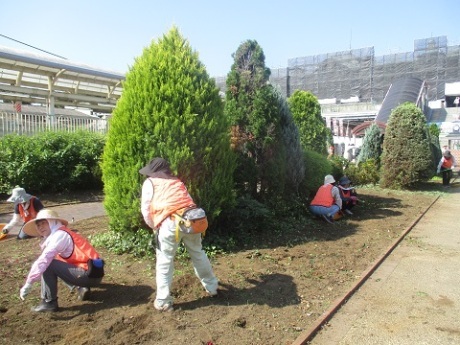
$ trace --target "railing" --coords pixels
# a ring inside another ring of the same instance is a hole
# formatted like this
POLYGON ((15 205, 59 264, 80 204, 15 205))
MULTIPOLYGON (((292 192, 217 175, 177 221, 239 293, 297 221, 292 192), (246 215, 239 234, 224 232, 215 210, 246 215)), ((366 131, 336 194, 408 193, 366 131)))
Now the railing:
POLYGON ((95 132, 106 133, 108 129, 109 124, 107 120, 98 118, 84 117, 65 115, 56 115, 52 116, 43 114, 32 114, 16 113, 0 112, 0 137, 9 134, 31 135, 45 131, 58 131, 75 132, 81 130, 95 132))
POLYGON ((321 105, 322 114, 343 113, 348 113, 371 112, 377 112, 381 104, 377 104, 369 102, 360 102, 362 103, 340 104, 325 104, 321 105))

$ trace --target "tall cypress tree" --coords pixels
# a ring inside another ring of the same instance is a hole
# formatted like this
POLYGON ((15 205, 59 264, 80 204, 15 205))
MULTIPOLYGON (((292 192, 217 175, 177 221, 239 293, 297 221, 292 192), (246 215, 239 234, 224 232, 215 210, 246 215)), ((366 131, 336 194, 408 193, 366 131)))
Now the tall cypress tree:
POLYGON ((293 121, 285 100, 280 99, 281 95, 268 82, 270 71, 265 65, 265 57, 261 48, 256 41, 248 40, 240 45, 234 55, 234 62, 227 78, 227 84, 225 112, 231 121, 232 129, 232 146, 238 157, 238 167, 235 179, 240 194, 248 193, 257 200, 262 201, 287 193, 295 183, 291 182, 303 175, 302 167, 298 165, 303 159, 300 148, 300 143, 297 131, 292 129, 293 121), (294 171, 289 171, 286 162, 297 159, 297 165, 291 163, 289 169, 293 167, 294 171), (288 148, 287 143, 290 139, 294 148, 288 148), (298 148, 297 155, 291 155, 294 149, 298 148), (289 140, 284 135, 293 135, 289 140))
POLYGON ((211 221, 225 205, 233 203, 233 172, 235 168, 235 158, 230 148, 229 125, 223 114, 223 104, 214 81, 207 73, 197 54, 180 34, 177 28, 173 28, 158 41, 153 41, 135 61, 128 73, 123 88, 123 93, 114 111, 104 152, 102 168, 105 196, 104 205, 110 218, 110 228, 116 231, 135 230, 142 226, 140 211, 140 194, 143 178, 137 171, 155 157, 162 157, 170 162, 172 170, 183 180, 196 203, 205 208, 211 221))

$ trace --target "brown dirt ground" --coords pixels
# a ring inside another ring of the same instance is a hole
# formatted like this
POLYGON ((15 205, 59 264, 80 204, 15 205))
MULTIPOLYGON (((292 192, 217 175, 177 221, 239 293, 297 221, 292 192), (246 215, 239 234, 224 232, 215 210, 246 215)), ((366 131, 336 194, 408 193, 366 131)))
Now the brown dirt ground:
MULTIPOLYGON (((220 345, 237 344, 290 344, 329 308, 331 304, 348 291, 372 263, 382 255, 402 232, 418 217, 435 198, 439 189, 439 181, 431 192, 406 192, 388 191, 372 188, 358 190, 364 202, 355 209, 355 214, 342 219, 331 225, 321 220, 313 220, 303 229, 299 229, 301 236, 300 244, 258 249, 243 250, 228 254, 219 254, 212 257, 213 268, 220 281, 219 297, 207 297, 194 275, 190 262, 176 259, 173 293, 175 300, 175 311, 168 313, 159 313, 153 307, 155 289, 153 260, 134 258, 128 255, 115 255, 99 248, 107 263, 106 274, 101 287, 92 289, 90 300, 81 303, 64 285, 60 285, 59 296, 60 312, 48 314, 31 313, 30 308, 39 302, 39 284, 35 284, 26 301, 22 302, 18 295, 31 264, 39 252, 38 239, 20 241, 10 240, 0 242, 0 344, 70 344, 79 345, 102 344, 208 344, 220 345)), ((87 236, 107 230, 107 217, 97 217, 75 223, 71 226, 87 236)), ((49 206, 60 199, 42 196, 45 205, 49 206)), ((10 212, 11 204, 0 203, 0 212, 10 212)), ((293 242, 286 238, 285 244, 293 242)))

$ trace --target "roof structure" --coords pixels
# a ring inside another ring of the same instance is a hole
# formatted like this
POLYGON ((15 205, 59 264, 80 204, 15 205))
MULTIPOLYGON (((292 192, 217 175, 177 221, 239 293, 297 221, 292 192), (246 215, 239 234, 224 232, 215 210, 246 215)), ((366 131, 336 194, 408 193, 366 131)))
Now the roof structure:
POLYGON ((371 123, 376 123, 383 134, 392 111, 398 106, 406 102, 411 102, 422 108, 423 106, 425 95, 425 82, 419 78, 411 77, 405 77, 397 80, 392 83, 389 88, 381 106, 376 116, 374 121, 365 121, 352 129, 352 134, 358 136, 365 136, 365 130, 373 124, 371 123))
POLYGON ((422 102, 424 87, 424 81, 418 78, 412 77, 405 77, 394 81, 390 86, 388 91, 384 99, 381 107, 376 117, 375 121, 384 123, 386 124, 393 110, 400 105, 406 102, 410 102, 419 106, 422 102))
POLYGON ((9 102, 22 102, 28 104, 38 104, 46 106, 50 115, 54 115, 56 107, 73 106, 91 109, 96 112, 111 113, 122 92, 122 83, 125 79, 125 75, 121 73, 99 69, 82 64, 68 61, 64 59, 34 54, 30 52, 0 46, 0 99, 9 102))

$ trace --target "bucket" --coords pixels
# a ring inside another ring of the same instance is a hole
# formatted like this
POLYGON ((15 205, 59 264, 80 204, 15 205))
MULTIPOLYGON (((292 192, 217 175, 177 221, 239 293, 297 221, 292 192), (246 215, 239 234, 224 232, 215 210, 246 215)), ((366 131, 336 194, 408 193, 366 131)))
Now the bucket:
POLYGON ((0 223, 0 240, 1 240, 7 237, 8 235, 3 233, 2 231, 4 227, 5 227, 7 223, 0 223))

